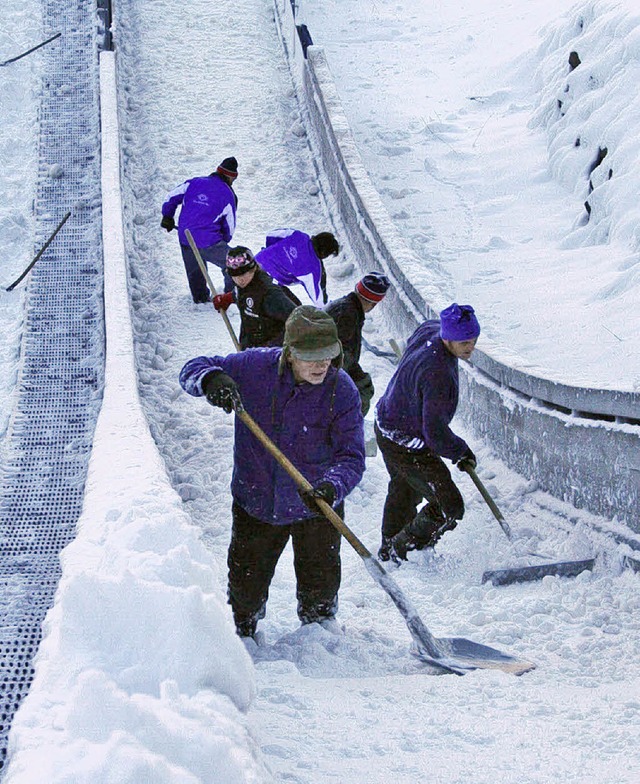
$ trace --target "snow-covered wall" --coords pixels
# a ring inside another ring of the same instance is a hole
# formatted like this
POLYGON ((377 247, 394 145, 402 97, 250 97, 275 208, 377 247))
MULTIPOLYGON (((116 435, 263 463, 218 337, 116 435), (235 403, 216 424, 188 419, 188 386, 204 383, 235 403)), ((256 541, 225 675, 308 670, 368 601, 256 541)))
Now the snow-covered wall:
MULTIPOLYGON (((489 441, 502 459, 555 496, 640 531, 640 394, 573 387, 531 375, 515 366, 509 366, 492 359, 490 342, 483 338, 483 350, 474 352, 473 367, 462 366, 460 416, 478 436, 489 441)), ((316 158, 321 182, 329 184, 325 197, 331 210, 337 214, 362 272, 376 266, 386 271, 395 283, 390 306, 384 310, 397 337, 405 338, 422 319, 431 317, 449 303, 443 299, 437 276, 415 258, 391 220, 366 171, 352 135, 322 48, 311 45, 304 54, 296 29, 296 21, 291 0, 274 0, 276 18, 309 126, 309 136, 316 158)))

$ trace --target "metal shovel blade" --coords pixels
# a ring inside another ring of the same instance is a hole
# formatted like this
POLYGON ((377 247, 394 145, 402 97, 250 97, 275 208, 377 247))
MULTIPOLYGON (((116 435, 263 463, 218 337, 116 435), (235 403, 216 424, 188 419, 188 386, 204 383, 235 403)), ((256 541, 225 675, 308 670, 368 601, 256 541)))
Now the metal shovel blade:
POLYGON ((576 561, 569 561, 530 566, 526 566, 486 571, 482 577, 482 583, 490 582, 495 586, 502 586, 516 583, 533 581, 541 579, 547 576, 574 577, 586 570, 592 571, 596 563, 595 558, 576 561))
POLYGON ((535 663, 520 659, 491 647, 474 642, 464 638, 436 638, 436 644, 442 653, 442 657, 434 661, 429 657, 425 658, 419 651, 414 654, 422 660, 440 667, 448 668, 448 671, 462 674, 466 671, 478 669, 495 669, 512 674, 520 675, 535 669, 535 663))
POLYGON ((437 638, 432 635, 398 585, 377 560, 370 556, 362 558, 369 573, 387 593, 404 618, 413 640, 412 654, 422 661, 443 672, 462 675, 469 671, 479 669, 497 669, 511 674, 520 675, 536 668, 534 664, 498 650, 463 638, 437 638))

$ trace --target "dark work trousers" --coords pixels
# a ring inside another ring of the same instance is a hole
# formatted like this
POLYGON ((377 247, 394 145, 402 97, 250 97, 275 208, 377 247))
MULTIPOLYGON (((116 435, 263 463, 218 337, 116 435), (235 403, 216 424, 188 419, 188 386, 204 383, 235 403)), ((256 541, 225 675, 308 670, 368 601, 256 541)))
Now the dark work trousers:
POLYGON ((376 424, 375 429, 376 439, 390 477, 383 515, 382 536, 390 539, 415 520, 418 506, 424 498, 428 502, 416 520, 417 525, 412 532, 420 542, 427 543, 432 535, 445 523, 453 524, 464 516, 464 502, 459 490, 453 481, 449 470, 441 458, 429 449, 409 450, 384 437, 376 424))
MULTIPOLYGON (((237 628, 243 627, 264 617, 270 584, 278 561, 290 537, 293 545, 294 565, 297 582, 297 613, 303 624, 333 617, 337 610, 341 571, 340 551, 341 535, 325 517, 314 517, 286 525, 271 525, 251 516, 234 501, 232 509, 233 525, 228 557, 229 576, 228 595, 237 628)), ((342 516, 343 503, 335 509, 342 516)))
MULTIPOLYGON (((196 258, 190 246, 181 244, 180 246, 189 286, 194 302, 208 302, 211 296, 204 276, 201 271, 196 258)), ((213 264, 221 269, 224 279, 224 292, 230 292, 234 286, 233 281, 226 271, 226 258, 229 247, 226 242, 222 241, 213 245, 203 248, 199 248, 200 254, 204 262, 213 264)))

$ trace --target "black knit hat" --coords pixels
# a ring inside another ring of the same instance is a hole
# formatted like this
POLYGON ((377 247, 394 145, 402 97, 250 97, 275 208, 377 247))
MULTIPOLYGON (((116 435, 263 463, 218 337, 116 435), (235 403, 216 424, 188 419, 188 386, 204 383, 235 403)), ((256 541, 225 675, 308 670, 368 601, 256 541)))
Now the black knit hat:
POLYGON ((238 175, 238 164, 235 157, 228 157, 223 160, 217 168, 217 173, 232 180, 236 179, 238 175))
POLYGON ((233 277, 240 276, 257 266, 255 259, 251 250, 244 246, 236 246, 228 250, 226 262, 226 272, 233 277))
POLYGON ((379 272, 372 272, 367 274, 356 284, 355 289, 360 296, 367 301, 373 303, 378 303, 383 299, 390 286, 390 281, 385 275, 379 272))
POLYGON ((320 232, 320 233, 311 237, 311 241, 316 254, 320 259, 324 259, 331 255, 335 256, 339 253, 340 247, 334 235, 329 232, 320 232))

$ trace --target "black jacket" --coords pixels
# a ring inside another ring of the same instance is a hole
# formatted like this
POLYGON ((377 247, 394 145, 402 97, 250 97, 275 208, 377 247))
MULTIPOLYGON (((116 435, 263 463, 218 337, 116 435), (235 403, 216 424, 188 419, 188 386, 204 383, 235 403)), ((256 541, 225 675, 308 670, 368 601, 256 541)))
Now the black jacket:
POLYGON ((258 268, 252 280, 245 288, 235 287, 234 296, 241 315, 240 345, 242 349, 251 347, 282 346, 285 322, 291 312, 301 302, 286 287, 275 284, 270 276, 263 269, 258 268))
POLYGON ((339 338, 342 344, 344 354, 343 365, 344 370, 349 374, 356 384, 365 374, 359 363, 362 346, 362 330, 365 319, 365 314, 360 301, 356 293, 351 293, 330 303, 325 309, 332 317, 336 323, 339 338))

